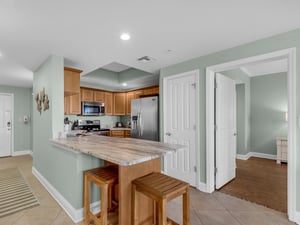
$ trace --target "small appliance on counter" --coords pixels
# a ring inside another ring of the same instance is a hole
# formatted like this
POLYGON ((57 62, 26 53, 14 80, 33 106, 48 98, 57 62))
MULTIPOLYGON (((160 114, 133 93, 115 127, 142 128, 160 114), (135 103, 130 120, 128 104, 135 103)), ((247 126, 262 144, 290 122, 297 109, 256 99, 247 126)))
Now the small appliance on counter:
POLYGON ((109 134, 109 129, 102 129, 101 127, 100 120, 78 120, 73 123, 72 130, 83 130, 87 132, 94 132, 100 135, 103 135, 108 136, 109 134))
POLYGON ((122 122, 116 122, 116 127, 123 127, 123 126, 122 122))

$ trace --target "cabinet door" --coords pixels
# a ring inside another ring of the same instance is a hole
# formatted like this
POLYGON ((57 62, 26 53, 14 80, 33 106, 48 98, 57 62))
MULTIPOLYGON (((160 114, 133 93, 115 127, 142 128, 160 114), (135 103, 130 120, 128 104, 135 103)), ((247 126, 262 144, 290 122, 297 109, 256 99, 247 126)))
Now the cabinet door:
POLYGON ((140 98, 143 94, 144 96, 144 92, 141 88, 141 90, 138 90, 134 91, 134 99, 140 98))
POLYGON ((78 94, 80 91, 80 74, 82 71, 66 67, 64 69, 64 90, 65 96, 76 94, 78 94))
POLYGON ((126 95, 126 115, 131 115, 131 100, 134 99, 134 92, 127 92, 126 95))
POLYGON ((124 130, 111 130, 110 132, 110 136, 115 137, 122 137, 123 139, 124 135, 124 130))
POLYGON ((70 114, 72 114, 76 115, 81 114, 81 103, 80 94, 78 94, 70 96, 70 114))
POLYGON ((125 115, 125 97, 126 97, 125 93, 115 93, 113 94, 114 98, 114 115, 125 115))
POLYGON ((81 114, 81 106, 80 95, 78 94, 75 95, 67 96, 64 97, 64 113, 65 115, 69 115, 73 114, 76 115, 81 114))
POLYGON ((105 102, 105 93, 102 91, 94 90, 94 101, 97 102, 101 102, 101 103, 105 102))
POLYGON ((125 135, 123 136, 127 137, 131 137, 131 131, 129 130, 125 130, 125 135))
POLYGON ((81 88, 81 101, 90 101, 90 102, 94 101, 94 91, 91 89, 81 88))
POLYGON ((159 86, 155 87, 153 87, 152 91, 153 93, 151 94, 155 94, 153 95, 158 94, 159 94, 159 86))
POLYGON ((105 102, 105 115, 112 115, 113 113, 113 94, 110 92, 105 92, 104 95, 105 99, 104 104, 105 102))
POLYGON ((153 88, 147 88, 143 90, 143 94, 146 95, 152 95, 153 93, 153 88))

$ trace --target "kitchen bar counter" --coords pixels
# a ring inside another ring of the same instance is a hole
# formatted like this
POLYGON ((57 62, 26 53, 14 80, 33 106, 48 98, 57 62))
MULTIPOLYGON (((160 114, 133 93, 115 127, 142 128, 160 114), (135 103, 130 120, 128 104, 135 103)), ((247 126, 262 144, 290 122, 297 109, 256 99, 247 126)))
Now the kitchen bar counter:
POLYGON ((116 138, 104 136, 90 135, 88 136, 73 137, 67 138, 63 138, 51 139, 52 144, 56 145, 58 147, 66 148, 83 153, 88 154, 101 159, 120 165, 125 166, 133 165, 135 164, 144 162, 153 159, 158 158, 166 154, 167 152, 174 151, 183 147, 184 146, 151 141, 144 140, 131 138, 116 138))
MULTIPOLYGON (((119 225, 131 225, 131 182, 135 179, 146 175, 153 172, 161 172, 161 157, 168 152, 179 150, 182 146, 138 139, 128 138, 116 138, 103 136, 92 135, 88 136, 84 136, 68 138, 52 139, 51 142, 56 146, 63 149, 70 149, 82 153, 88 154, 93 156, 118 165, 119 179, 118 178, 119 186, 118 194, 119 198, 119 212, 118 217, 119 225)), ((152 200, 143 195, 138 195, 139 204, 144 206, 139 208, 139 223, 146 225, 152 225, 154 216, 153 204, 152 200)))

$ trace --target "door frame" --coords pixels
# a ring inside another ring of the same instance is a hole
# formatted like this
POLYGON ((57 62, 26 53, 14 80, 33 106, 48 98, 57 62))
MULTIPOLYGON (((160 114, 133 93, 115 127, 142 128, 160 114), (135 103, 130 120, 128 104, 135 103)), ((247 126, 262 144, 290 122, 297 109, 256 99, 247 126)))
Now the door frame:
MULTIPOLYGON (((184 77, 191 74, 191 73, 195 73, 196 91, 196 95, 195 99, 196 103, 195 110, 196 110, 195 114, 196 118, 195 117, 196 123, 196 127, 195 131, 196 135, 195 142, 196 170, 196 175, 195 179, 196 183, 196 188, 200 190, 200 148, 199 150, 200 142, 200 130, 199 132, 200 124, 200 103, 199 105, 200 97, 199 74, 199 70, 193 70, 185 72, 178 74, 172 75, 163 78, 163 118, 167 118, 165 107, 166 107, 165 102, 167 102, 166 95, 166 85, 167 81, 176 78, 184 77)), ((163 119, 163 132, 161 136, 162 136, 164 142, 164 139, 166 131, 166 121, 167 120, 163 119)), ((165 157, 164 158, 164 164, 163 162, 164 168, 164 173, 166 168, 165 157)))
POLYGON ((215 137, 214 130, 214 100, 215 96, 214 91, 214 74, 221 71, 239 68, 241 65, 258 62, 264 60, 280 58, 287 58, 288 64, 287 82, 288 84, 288 139, 289 142, 288 147, 288 187, 288 216, 291 221, 295 221, 296 211, 296 138, 297 123, 296 110, 296 48, 290 48, 282 50, 269 53, 250 57, 215 65, 210 66, 206 68, 206 150, 206 173, 207 181, 206 179, 207 191, 211 193, 215 190, 214 171, 214 159, 215 155, 214 151, 215 145, 214 141, 215 137))
POLYGON ((0 91, 0 95, 4 95, 12 97, 11 98, 11 144, 10 155, 8 156, 12 156, 14 151, 14 94, 12 93, 1 93, 0 91))

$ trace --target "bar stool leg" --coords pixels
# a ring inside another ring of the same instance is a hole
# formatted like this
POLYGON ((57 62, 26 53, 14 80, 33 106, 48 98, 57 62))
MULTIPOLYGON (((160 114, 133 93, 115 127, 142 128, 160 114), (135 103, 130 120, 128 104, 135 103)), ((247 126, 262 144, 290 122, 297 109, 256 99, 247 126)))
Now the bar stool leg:
POLYGON ((137 203, 138 205, 137 196, 136 185, 134 184, 132 184, 132 189, 131 206, 131 214, 132 222, 131 220, 132 225, 138 225, 138 211, 137 213, 138 208, 137 203))
POLYGON ((183 225, 189 225, 190 218, 189 203, 189 188, 187 188, 186 191, 186 193, 184 193, 182 198, 183 212, 183 225))
POLYGON ((167 202, 166 199, 163 199, 158 202, 158 225, 167 225, 167 220, 166 205, 167 202))
POLYGON ((87 175, 84 175, 84 223, 85 225, 89 224, 89 212, 90 208, 89 204, 90 200, 90 183, 88 182, 87 175))
POLYGON ((101 224, 106 225, 107 225, 107 209, 108 203, 107 199, 108 193, 108 185, 103 185, 105 186, 101 187, 101 214, 100 221, 101 219, 101 224))

